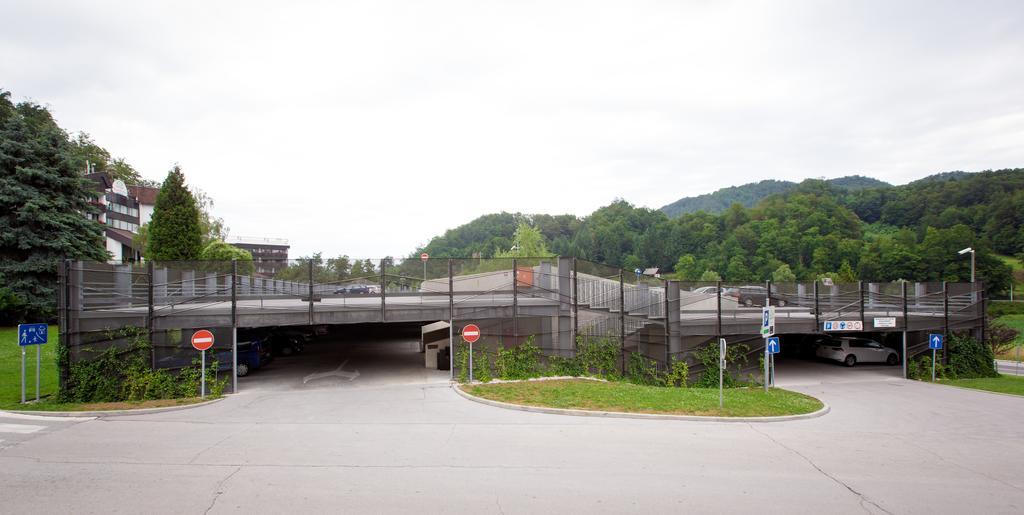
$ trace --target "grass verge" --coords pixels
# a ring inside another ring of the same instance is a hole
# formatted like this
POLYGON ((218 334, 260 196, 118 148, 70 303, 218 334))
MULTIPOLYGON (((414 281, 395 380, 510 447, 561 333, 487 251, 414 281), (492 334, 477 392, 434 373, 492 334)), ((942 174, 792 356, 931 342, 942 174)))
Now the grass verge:
POLYGON ((1016 376, 1002 375, 995 378, 964 379, 950 380, 942 380, 940 384, 945 384, 962 387, 1024 396, 1024 376, 1016 376))
POLYGON ((724 393, 724 408, 718 408, 719 394, 718 389, 696 388, 671 388, 643 386, 620 382, 603 382, 580 379, 533 381, 462 386, 471 395, 502 402, 531 406, 584 410, 682 415, 738 417, 759 417, 793 415, 811 413, 824 407, 820 400, 798 393, 774 388, 767 393, 758 388, 745 388, 727 389, 724 393))
MULTIPOLYGON (((996 322, 1001 323, 1020 332, 1016 339, 1015 347, 1001 353, 996 356, 997 359, 1010 360, 1017 360, 1018 353, 1016 347, 1019 346, 1024 346, 1024 314, 1008 314, 997 318, 996 322)), ((1024 356, 1024 350, 1023 348, 1020 355, 1024 356)))
POLYGON ((148 400, 144 401, 105 402, 99 403, 60 403, 43 400, 37 403, 5 405, 4 409, 19 411, 101 411, 155 408, 188 405, 213 400, 213 397, 201 398, 195 397, 193 398, 148 400))
MULTIPOLYGON (((22 406, 20 402, 21 374, 21 348, 17 343, 17 327, 1 327, 0 332, 0 409, 18 409, 22 406)), ((50 325, 48 333, 48 344, 26 347, 26 399, 35 399, 36 356, 37 346, 42 353, 41 357, 40 396, 45 397, 56 395, 58 386, 58 378, 56 360, 58 330, 56 325, 50 325)))

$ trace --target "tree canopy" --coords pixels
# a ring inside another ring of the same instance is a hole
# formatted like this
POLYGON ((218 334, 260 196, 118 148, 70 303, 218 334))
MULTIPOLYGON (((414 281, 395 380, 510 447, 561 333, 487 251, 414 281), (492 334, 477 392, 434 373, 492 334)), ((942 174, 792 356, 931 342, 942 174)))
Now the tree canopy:
POLYGON ((151 221, 147 230, 147 243, 145 255, 148 259, 156 261, 195 260, 199 258, 203 242, 203 238, 198 205, 192 193, 186 188, 184 175, 179 167, 175 166, 168 174, 157 196, 151 221))
POLYGON ((90 203, 96 196, 89 181, 82 177, 74 162, 73 145, 68 136, 56 123, 46 108, 30 102, 12 103, 9 92, 0 91, 0 317, 3 323, 15 323, 27 320, 40 321, 52 318, 56 305, 57 268, 62 258, 106 261, 109 257, 104 245, 102 226, 85 216, 99 211, 90 203))

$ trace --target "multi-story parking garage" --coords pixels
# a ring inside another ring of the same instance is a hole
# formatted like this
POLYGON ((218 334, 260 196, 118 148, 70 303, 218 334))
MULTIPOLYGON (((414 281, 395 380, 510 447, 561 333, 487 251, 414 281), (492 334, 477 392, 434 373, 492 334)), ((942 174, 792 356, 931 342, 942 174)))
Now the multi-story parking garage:
POLYGON ((230 262, 196 262, 113 264, 67 261, 62 266, 59 308, 61 341, 68 343, 70 360, 88 359, 89 351, 107 344, 110 329, 135 326, 151 335, 153 368, 175 368, 192 356, 188 337, 195 328, 212 329, 217 336, 214 352, 231 352, 236 335, 257 328, 331 328, 334 335, 376 327, 383 330, 452 323, 456 329, 470 322, 482 327, 482 344, 492 348, 512 346, 532 337, 546 355, 572 356, 579 338, 611 338, 621 347, 623 367, 629 355, 639 353, 663 367, 673 359, 691 361, 693 373, 699 371, 693 351, 722 337, 733 344, 744 344, 749 352, 748 366, 755 369, 764 346, 759 333, 762 305, 776 306, 776 332, 783 336, 782 360, 807 357, 805 346, 818 335, 866 336, 897 351, 900 362, 927 349, 927 333, 971 332, 980 337, 984 329, 984 291, 975 283, 860 283, 824 285, 820 282, 772 284, 687 283, 642 276, 574 258, 537 259, 432 259, 424 261, 378 260, 357 277, 332 276, 315 262, 292 262, 287 268, 289 278, 269 279, 246 273, 230 262))

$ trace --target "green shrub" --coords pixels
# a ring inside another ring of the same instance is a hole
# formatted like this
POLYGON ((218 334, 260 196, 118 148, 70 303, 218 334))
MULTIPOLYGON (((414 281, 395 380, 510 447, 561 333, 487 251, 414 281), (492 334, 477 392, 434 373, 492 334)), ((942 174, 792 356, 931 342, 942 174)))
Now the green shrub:
POLYGON ((1024 315, 1024 303, 1020 302, 998 301, 992 301, 987 304, 987 314, 997 318, 1006 315, 1024 315))
POLYGON ((998 377, 999 373, 995 370, 993 349, 972 337, 954 334, 947 341, 949 357, 949 362, 946 368, 948 377, 964 379, 969 378, 998 377))
POLYGON ((579 358, 567 358, 559 356, 551 356, 547 358, 547 375, 552 376, 565 376, 580 377, 586 375, 582 362, 579 358))
POLYGON ((529 336, 526 341, 515 347, 499 349, 495 363, 499 378, 506 380, 526 379, 539 376, 541 372, 541 350, 534 342, 534 336, 529 336))
POLYGON ((459 383, 468 383, 469 379, 469 352, 468 345, 459 345, 455 355, 455 361, 458 367, 458 371, 456 377, 459 383))
POLYGON ((637 352, 632 352, 628 360, 625 380, 635 384, 652 386, 657 385, 662 385, 665 383, 664 374, 659 371, 657 367, 657 363, 653 360, 648 358, 637 352))
MULTIPOLYGON (((908 362, 907 372, 908 378, 925 381, 930 381, 932 372, 932 363, 931 354, 917 357, 908 362)), ((946 376, 946 371, 944 365, 940 362, 938 362, 935 369, 936 377, 939 378, 946 376)))
POLYGON ((474 350, 473 357, 473 362, 474 380, 486 383, 490 382, 493 378, 490 362, 489 352, 482 348, 478 348, 474 350))
MULTIPOLYGON (((702 373, 695 386, 707 388, 718 387, 719 383, 719 346, 717 342, 713 342, 697 350, 695 355, 704 368, 702 373)), ((740 370, 746 364, 749 347, 743 343, 728 345, 726 354, 727 366, 734 365, 740 370)), ((722 375, 722 385, 726 388, 731 388, 741 385, 727 368, 722 375)))
POLYGON ((664 385, 670 387, 679 387, 686 388, 689 376, 689 365, 684 361, 673 358, 668 372, 664 377, 664 385))
POLYGON ((577 357, 585 374, 591 374, 597 377, 615 379, 620 377, 617 366, 620 354, 620 349, 617 341, 609 337, 588 339, 580 336, 577 341, 577 357))

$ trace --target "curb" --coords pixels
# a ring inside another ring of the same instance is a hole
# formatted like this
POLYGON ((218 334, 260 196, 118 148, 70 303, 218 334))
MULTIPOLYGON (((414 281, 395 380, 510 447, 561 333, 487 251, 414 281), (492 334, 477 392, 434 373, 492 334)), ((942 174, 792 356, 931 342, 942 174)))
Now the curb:
POLYGON ((762 417, 729 417, 640 413, 617 412, 554 408, 530 406, 506 403, 483 398, 472 395, 462 390, 461 386, 453 384, 453 389, 461 396, 468 400, 500 408, 538 413, 588 417, 685 421, 708 422, 738 422, 745 423, 758 422, 762 423, 795 421, 816 418, 820 417, 830 412, 830 406, 822 400, 822 408, 812 413, 793 415, 762 417))
POLYGON ((23 416, 34 416, 42 418, 56 418, 73 419, 80 418, 86 420, 97 418, 149 414, 169 412, 201 407, 221 401, 227 397, 223 396, 219 398, 191 404, 151 408, 120 410, 88 411, 0 411, 0 415, 9 414, 13 414, 23 416))

